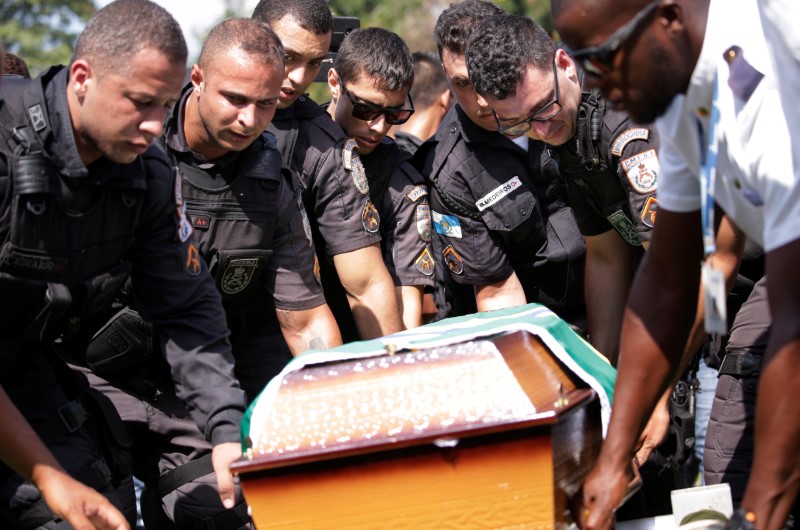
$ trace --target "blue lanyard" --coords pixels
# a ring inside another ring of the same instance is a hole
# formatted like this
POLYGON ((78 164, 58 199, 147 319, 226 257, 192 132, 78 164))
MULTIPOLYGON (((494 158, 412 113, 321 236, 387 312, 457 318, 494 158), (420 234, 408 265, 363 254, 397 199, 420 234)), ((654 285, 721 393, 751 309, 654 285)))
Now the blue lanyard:
POLYGON ((716 131, 720 115, 718 100, 719 79, 717 75, 714 87, 708 131, 707 145, 703 145, 703 136, 700 134, 700 147, 701 165, 700 169, 701 201, 702 235, 703 233, 704 253, 706 258, 716 251, 714 227, 714 194, 717 158, 718 143, 716 131))

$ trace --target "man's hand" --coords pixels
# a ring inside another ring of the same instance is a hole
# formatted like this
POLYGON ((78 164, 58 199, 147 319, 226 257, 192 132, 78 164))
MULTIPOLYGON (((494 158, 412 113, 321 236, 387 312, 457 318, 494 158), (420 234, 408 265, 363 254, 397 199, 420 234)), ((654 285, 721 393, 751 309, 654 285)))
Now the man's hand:
POLYGON ((242 456, 241 445, 238 443, 230 442, 221 444, 214 446, 212 453, 212 464, 216 474, 217 482, 221 500, 224 507, 229 509, 234 507, 235 501, 233 478, 230 468, 230 464, 242 456))
POLYGON ((585 530, 607 530, 614 528, 614 512, 623 501, 630 479, 627 466, 617 470, 612 464, 603 464, 602 455, 588 476, 583 485, 580 501, 575 517, 580 527, 585 530))
POLYGON ((635 457, 635 461, 639 467, 645 463, 652 452, 664 440, 669 428, 670 420, 668 403, 672 392, 671 387, 662 397, 657 404, 646 425, 638 441, 635 457))
POLYGON ((130 526, 122 514, 103 496, 95 490, 77 481, 59 469, 50 468, 46 470, 39 470, 37 486, 40 490, 44 500, 53 513, 70 523, 77 530, 130 530, 130 526))

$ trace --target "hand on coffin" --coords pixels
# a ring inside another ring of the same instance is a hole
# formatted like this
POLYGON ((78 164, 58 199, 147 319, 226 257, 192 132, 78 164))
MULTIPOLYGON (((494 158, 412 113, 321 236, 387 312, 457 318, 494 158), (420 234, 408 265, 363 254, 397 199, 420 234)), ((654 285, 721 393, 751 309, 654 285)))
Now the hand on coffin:
POLYGON ((223 506, 229 509, 234 507, 235 503, 233 476, 229 465, 242 456, 241 445, 238 443, 230 442, 221 444, 214 446, 212 453, 212 464, 216 475, 218 488, 223 506))
POLYGON ((588 475, 577 497, 579 503, 573 515, 580 528, 584 530, 609 530, 614 528, 614 512, 623 504, 641 487, 641 478, 635 465, 628 464, 619 467, 601 459, 588 475))

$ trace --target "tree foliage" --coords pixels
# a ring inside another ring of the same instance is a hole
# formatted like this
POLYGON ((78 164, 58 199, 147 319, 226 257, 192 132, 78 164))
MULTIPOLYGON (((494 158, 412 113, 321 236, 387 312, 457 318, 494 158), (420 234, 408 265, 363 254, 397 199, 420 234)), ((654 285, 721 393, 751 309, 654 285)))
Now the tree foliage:
MULTIPOLYGON (((382 27, 395 32, 405 40, 412 51, 423 50, 435 50, 433 30, 437 17, 454 0, 328 0, 335 15, 344 16, 358 16, 361 20, 361 27, 382 27)), ((551 30, 549 0, 493 0, 496 4, 510 13, 527 16, 543 25, 547 31, 551 30)))
POLYGON ((19 56, 26 61, 33 76, 52 64, 68 63, 77 37, 87 21, 96 9, 93 0, 0 0, 0 37, 6 50, 19 56))

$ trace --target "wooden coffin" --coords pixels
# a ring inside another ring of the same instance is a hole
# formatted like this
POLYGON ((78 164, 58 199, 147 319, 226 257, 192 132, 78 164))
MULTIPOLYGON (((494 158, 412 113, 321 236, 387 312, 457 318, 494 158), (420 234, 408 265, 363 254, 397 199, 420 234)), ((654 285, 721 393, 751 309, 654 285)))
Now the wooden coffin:
POLYGON ((569 518, 567 505, 599 453, 602 429, 597 395, 553 356, 540 338, 526 331, 515 331, 453 345, 310 366, 284 376, 259 439, 250 439, 246 457, 234 464, 257 530, 293 528, 378 528, 407 529, 566 528, 569 518))

